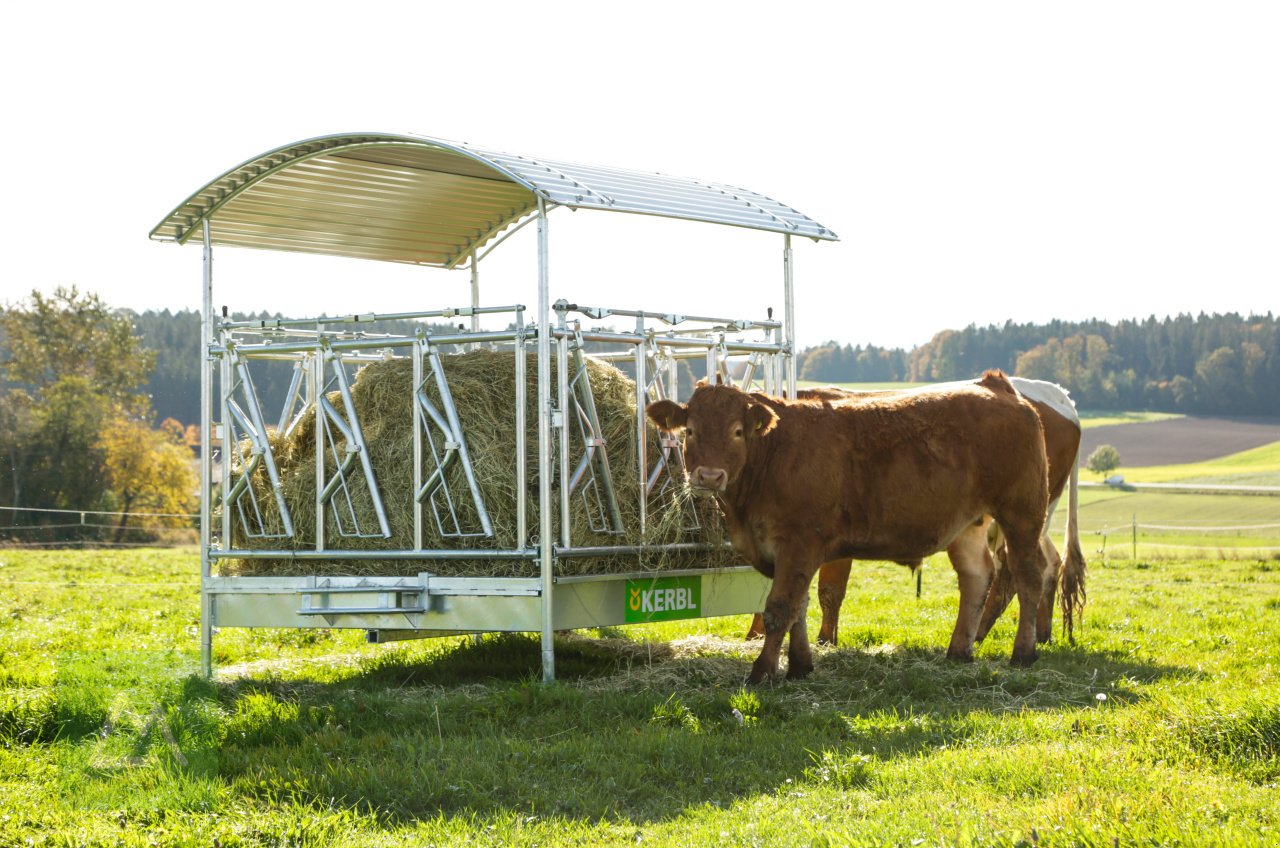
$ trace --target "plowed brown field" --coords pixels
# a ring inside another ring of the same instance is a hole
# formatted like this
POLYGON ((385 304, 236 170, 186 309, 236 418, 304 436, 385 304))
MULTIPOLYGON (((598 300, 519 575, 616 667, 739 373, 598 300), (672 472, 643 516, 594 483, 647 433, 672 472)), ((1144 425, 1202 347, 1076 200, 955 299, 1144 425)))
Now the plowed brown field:
POLYGON ((1280 440, 1280 418, 1224 418, 1189 416, 1184 418, 1144 423, 1111 425, 1087 429, 1083 433, 1080 458, 1082 466, 1090 453, 1100 445, 1109 444, 1117 448, 1125 467, 1177 464, 1202 461, 1236 453, 1280 440))

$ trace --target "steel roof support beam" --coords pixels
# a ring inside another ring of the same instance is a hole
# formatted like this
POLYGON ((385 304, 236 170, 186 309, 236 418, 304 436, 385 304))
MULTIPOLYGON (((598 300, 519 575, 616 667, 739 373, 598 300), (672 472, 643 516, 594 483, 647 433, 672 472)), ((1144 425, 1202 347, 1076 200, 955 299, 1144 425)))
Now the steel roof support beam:
POLYGON ((549 284, 547 207, 543 199, 538 199, 537 225, 538 279, 537 352, 538 471, 539 477, 539 558, 542 592, 541 600, 542 618, 541 641, 543 682, 549 683, 555 680, 555 665, 552 597, 554 588, 552 551, 553 541, 551 475, 552 442, 551 433, 552 424, 550 363, 551 359, 551 310, 549 284))

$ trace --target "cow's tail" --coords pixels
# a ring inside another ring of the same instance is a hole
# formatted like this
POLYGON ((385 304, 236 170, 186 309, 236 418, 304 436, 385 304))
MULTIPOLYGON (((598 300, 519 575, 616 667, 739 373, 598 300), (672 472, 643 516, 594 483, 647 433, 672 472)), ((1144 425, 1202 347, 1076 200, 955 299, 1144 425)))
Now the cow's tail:
POLYGON ((1060 594, 1062 615, 1070 643, 1074 645, 1074 625, 1076 617, 1083 609, 1086 599, 1086 565, 1080 542, 1078 515, 1078 474, 1079 454, 1073 463, 1069 483, 1068 511, 1066 529, 1066 549, 1059 572, 1060 594))

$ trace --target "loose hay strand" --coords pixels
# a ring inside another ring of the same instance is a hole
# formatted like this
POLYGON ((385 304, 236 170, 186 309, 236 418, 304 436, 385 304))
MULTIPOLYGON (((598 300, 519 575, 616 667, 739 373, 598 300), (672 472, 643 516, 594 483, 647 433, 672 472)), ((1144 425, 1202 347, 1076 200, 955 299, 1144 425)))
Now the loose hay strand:
MULTIPOLYGON (((392 575, 419 570, 448 575, 537 576, 537 560, 485 558, 484 550, 511 550, 517 546, 516 392, 514 352, 476 351, 440 357, 494 536, 443 537, 427 502, 423 506, 423 548, 476 550, 476 558, 423 561, 366 559, 350 560, 243 559, 224 563, 225 573, 245 575, 392 575)), ((721 518, 713 502, 691 496, 680 486, 649 498, 645 533, 640 532, 641 485, 636 446, 636 384, 618 369, 587 356, 586 365, 623 524, 623 534, 593 532, 580 490, 570 498, 572 547, 642 546, 643 554, 556 558, 556 574, 573 575, 725 566, 737 561, 725 544, 721 518), (669 545, 690 542, 710 543, 712 550, 672 550, 669 545), (697 516, 698 531, 688 530, 690 510, 697 516)), ((363 366, 350 388, 391 532, 391 538, 339 536, 332 505, 324 511, 326 547, 336 550, 410 550, 414 548, 414 395, 412 359, 399 357, 363 366)), ((280 471, 282 493, 293 520, 295 536, 283 543, 297 550, 314 548, 316 536, 315 408, 310 409, 288 437, 273 433, 269 439, 280 471)), ((527 527, 538 527, 536 368, 529 367, 526 396, 527 527)), ((461 462, 454 462, 444 475, 461 526, 471 531, 481 527, 461 462)), ((377 528, 373 499, 356 463, 347 483, 360 527, 377 528)), ((263 510, 268 532, 280 532, 268 476, 259 470, 250 481, 263 510)), ((233 521, 233 548, 277 550, 281 540, 251 538, 233 521)), ((334 454, 342 456, 346 448, 339 431, 326 431, 325 477, 335 473, 334 454)), ((566 426, 570 441, 570 466, 574 468, 584 448, 576 426, 566 426)), ((559 462, 553 462, 553 526, 559 526, 559 462)), ((422 480, 436 469, 424 437, 422 480)), ((432 403, 441 406, 436 381, 427 380, 424 389, 432 403)), ((649 430, 647 454, 654 458, 661 451, 655 432, 649 430)))

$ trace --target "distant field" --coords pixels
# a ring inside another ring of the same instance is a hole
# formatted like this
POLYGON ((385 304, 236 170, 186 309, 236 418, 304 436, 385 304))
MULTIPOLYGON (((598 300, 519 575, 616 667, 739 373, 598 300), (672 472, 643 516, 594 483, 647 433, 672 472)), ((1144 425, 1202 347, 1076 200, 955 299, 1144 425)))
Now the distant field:
POLYGON ((1124 424, 1134 424, 1173 420, 1186 417, 1180 414, 1160 412, 1142 411, 1095 411, 1079 410, 1082 428, 1086 430, 1098 427, 1107 427, 1124 424))
MULTIPOLYGON (((1177 558, 1187 556, 1243 557, 1270 560, 1280 559, 1280 497, 1233 494, 1196 494, 1121 490, 1108 488, 1090 488, 1081 490, 1079 517, 1085 557, 1091 560, 1104 550, 1108 557, 1132 558, 1133 524, 1138 524, 1138 556, 1148 558, 1177 558)), ((1055 514, 1050 531, 1055 542, 1061 540, 1065 531, 1066 511, 1064 502, 1055 514)))
MULTIPOLYGON (((1182 417, 1111 426, 1095 426, 1086 430, 1082 438, 1081 453, 1082 462, 1101 444, 1111 444, 1119 451, 1122 463, 1121 473, 1129 476, 1126 470, 1142 467, 1204 462, 1251 450, 1280 441, 1280 419, 1220 418, 1186 416, 1182 417)), ((1249 457, 1242 461, 1233 473, 1246 473, 1256 458, 1249 457)))
POLYGON ((1145 466, 1120 469, 1127 482, 1162 483, 1182 482, 1187 483, 1243 485, 1280 485, 1280 440, 1266 445, 1226 456, 1199 462, 1153 466, 1145 466))

